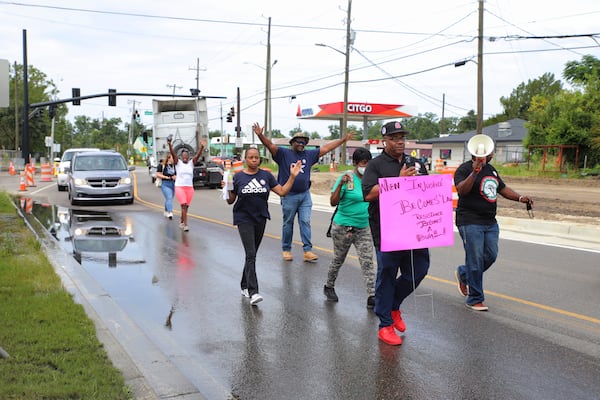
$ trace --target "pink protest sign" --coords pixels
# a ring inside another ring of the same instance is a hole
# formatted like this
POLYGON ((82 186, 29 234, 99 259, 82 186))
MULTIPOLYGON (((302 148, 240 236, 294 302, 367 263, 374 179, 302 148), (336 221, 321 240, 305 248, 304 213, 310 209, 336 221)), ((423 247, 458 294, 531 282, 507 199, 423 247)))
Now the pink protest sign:
POLYGON ((454 244, 452 198, 452 176, 448 174, 386 178, 379 178, 379 194, 381 237, 381 251, 387 251, 402 250, 449 246, 454 244))

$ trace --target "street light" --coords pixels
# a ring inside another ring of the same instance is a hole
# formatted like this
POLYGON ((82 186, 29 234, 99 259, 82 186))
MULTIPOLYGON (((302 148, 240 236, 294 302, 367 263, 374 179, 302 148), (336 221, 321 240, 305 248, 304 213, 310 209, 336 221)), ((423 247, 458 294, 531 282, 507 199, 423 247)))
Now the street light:
MULTIPOLYGON (((347 115, 348 97, 349 75, 349 63, 350 47, 354 40, 354 32, 351 31, 351 10, 352 0, 348 0, 348 5, 346 19, 346 39, 345 52, 342 51, 328 45, 322 43, 318 43, 315 45, 322 47, 327 47, 345 56, 345 66, 344 89, 344 96, 342 117, 340 133, 340 137, 343 138, 346 136, 347 128, 347 115)), ((340 161, 342 165, 346 165, 346 140, 342 144, 340 161)))
MULTIPOLYGON (((276 65, 278 61, 274 60, 271 64, 267 64, 268 68, 266 68, 258 64, 251 62, 244 62, 243 64, 253 65, 265 71, 266 71, 265 96, 265 109, 264 132, 266 137, 270 139, 272 126, 271 127, 272 118, 271 95, 271 71, 272 67, 276 65)), ((270 152, 265 149, 265 154, 270 160, 270 152)), ((268 58, 270 59, 270 50, 268 58)), ((252 137, 254 140, 254 135, 252 137)))
MULTIPOLYGON (((347 38, 346 53, 336 48, 326 44, 322 43, 315 43, 316 46, 325 47, 329 48, 345 56, 345 66, 344 89, 344 94, 343 105, 342 118, 340 130, 340 136, 341 138, 345 137, 347 130, 347 115, 348 97, 349 75, 349 57, 350 37, 349 34, 347 38)), ((344 141, 342 145, 341 152, 340 162, 344 165, 346 164, 346 142, 344 141)))
POLYGON ((325 47, 329 48, 345 56, 346 56, 346 53, 336 48, 326 44, 322 43, 315 43, 316 46, 325 47))
POLYGON ((472 59, 467 59, 454 63, 454 67, 460 67, 466 65, 467 62, 474 62, 477 66, 477 104, 476 127, 476 133, 478 134, 482 133, 483 121, 483 90, 482 73, 481 64, 476 61, 472 59))

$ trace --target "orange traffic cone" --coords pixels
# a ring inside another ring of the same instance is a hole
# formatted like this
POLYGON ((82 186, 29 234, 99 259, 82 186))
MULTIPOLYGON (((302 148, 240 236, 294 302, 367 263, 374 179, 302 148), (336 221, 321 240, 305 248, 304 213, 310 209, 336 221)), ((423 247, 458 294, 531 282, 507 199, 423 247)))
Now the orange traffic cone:
POLYGON ((25 180, 25 176, 22 174, 21 173, 20 180, 20 187, 19 191, 27 191, 26 183, 25 180))
POLYGON ((302 113, 300 105, 298 104, 296 116, 299 117, 303 116, 302 115, 302 113))
POLYGON ((16 172, 12 161, 10 161, 9 168, 9 174, 12 175, 16 175, 16 172))

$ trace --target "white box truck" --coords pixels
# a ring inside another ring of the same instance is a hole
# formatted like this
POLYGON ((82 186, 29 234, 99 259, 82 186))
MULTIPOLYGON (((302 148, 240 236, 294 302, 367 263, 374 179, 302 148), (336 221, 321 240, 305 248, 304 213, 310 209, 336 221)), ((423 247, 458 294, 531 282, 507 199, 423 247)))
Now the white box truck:
MULTIPOLYGON (((194 156, 202 140, 206 138, 206 143, 209 143, 207 106, 205 98, 199 97, 198 98, 184 99, 153 100, 153 158, 150 170, 151 178, 154 183, 157 163, 166 158, 169 151, 167 136, 172 135, 172 143, 174 151, 179 155, 184 148, 190 152, 190 158, 194 156)), ((194 169, 194 187, 207 186, 211 188, 220 187, 223 175, 223 170, 217 164, 210 161, 210 152, 207 146, 194 169)))

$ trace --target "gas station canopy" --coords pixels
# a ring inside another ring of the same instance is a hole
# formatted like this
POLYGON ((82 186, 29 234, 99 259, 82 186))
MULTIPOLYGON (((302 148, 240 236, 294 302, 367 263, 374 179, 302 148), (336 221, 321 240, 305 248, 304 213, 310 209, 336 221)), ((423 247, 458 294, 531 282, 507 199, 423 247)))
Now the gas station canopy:
MULTIPOLYGON (((408 113, 405 105, 387 104, 363 103, 348 102, 347 107, 347 121, 360 121, 364 123, 368 121, 409 117, 413 116, 408 113), (400 108, 405 108, 405 111, 401 111, 400 108)), ((313 108, 306 108, 302 109, 298 105, 298 111, 296 116, 302 119, 335 120, 341 120, 343 117, 343 102, 337 102, 319 105, 319 110, 315 113, 313 108)))

